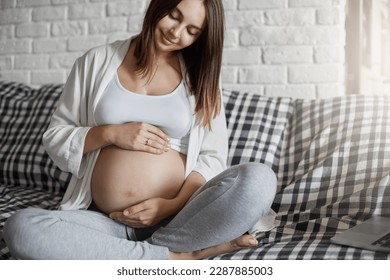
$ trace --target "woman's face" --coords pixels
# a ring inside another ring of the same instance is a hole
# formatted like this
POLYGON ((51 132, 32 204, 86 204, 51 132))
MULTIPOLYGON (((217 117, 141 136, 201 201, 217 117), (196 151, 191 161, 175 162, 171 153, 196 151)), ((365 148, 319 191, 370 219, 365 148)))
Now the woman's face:
POLYGON ((174 10, 160 20, 156 26, 155 39, 155 43, 158 53, 168 53, 186 48, 197 40, 206 24, 206 11, 202 0, 182 0, 174 10))

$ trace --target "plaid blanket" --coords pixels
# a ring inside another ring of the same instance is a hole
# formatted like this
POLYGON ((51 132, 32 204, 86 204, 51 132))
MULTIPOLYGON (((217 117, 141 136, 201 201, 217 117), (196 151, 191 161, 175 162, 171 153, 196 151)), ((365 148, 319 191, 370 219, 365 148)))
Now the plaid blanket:
MULTIPOLYGON (((372 215, 390 215, 390 148, 385 144, 390 135, 389 118, 390 100, 386 97, 349 96, 325 100, 295 100, 287 98, 274 98, 225 90, 224 97, 230 145, 229 165, 252 161, 264 162, 274 170, 278 178, 278 191, 272 208, 277 212, 276 226, 273 230, 259 234, 260 247, 219 256, 214 259, 390 259, 390 254, 378 253, 330 244, 329 240, 333 235, 361 222, 372 215)), ((62 89, 62 85, 50 85, 37 89, 14 83, 0 82, 0 184, 0 233, 5 220, 17 210, 30 206, 52 209, 59 203, 69 178, 69 174, 62 172, 54 166, 41 145, 41 139, 62 89)), ((8 249, 0 237, 0 259, 11 258, 8 249)))

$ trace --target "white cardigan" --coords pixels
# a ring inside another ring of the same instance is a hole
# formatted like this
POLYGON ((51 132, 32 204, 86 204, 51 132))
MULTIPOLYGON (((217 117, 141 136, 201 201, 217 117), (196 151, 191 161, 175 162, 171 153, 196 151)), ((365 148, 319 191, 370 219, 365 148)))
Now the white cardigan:
MULTIPOLYGON (((43 143, 46 150, 57 166, 64 171, 72 173, 72 177, 60 206, 61 210, 88 208, 92 201, 90 184, 93 168, 100 151, 100 149, 83 156, 83 148, 86 135, 89 129, 97 125, 93 115, 98 102, 105 88, 122 62, 128 50, 131 40, 129 39, 92 49, 76 60, 65 86, 48 128, 43 137, 43 143)), ((212 130, 205 129, 194 119, 191 127, 186 166, 186 178, 193 170, 198 172, 208 181, 226 168, 226 164, 228 149, 226 122, 223 107, 221 105, 221 112, 212 122, 212 130)), ((192 108, 195 108, 195 100, 192 95, 189 98, 192 108)), ((186 82, 187 91, 189 86, 186 82)))

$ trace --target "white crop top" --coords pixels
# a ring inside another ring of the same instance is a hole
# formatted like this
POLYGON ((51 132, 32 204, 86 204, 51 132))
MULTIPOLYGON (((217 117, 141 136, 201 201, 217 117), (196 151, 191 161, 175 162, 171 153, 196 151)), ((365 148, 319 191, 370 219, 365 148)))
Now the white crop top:
POLYGON ((183 80, 172 92, 165 95, 155 96, 145 95, 132 92, 124 88, 120 83, 117 72, 107 86, 102 96, 97 105, 94 115, 98 125, 109 124, 121 124, 129 122, 144 122, 158 127, 169 136, 171 148, 184 154, 187 154, 189 135, 193 116, 186 89, 183 80))

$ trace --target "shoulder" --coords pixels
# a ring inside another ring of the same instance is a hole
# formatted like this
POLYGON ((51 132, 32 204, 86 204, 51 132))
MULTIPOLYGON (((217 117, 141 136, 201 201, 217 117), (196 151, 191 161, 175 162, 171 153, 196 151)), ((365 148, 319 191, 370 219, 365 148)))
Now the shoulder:
POLYGON ((85 63, 89 64, 94 63, 103 63, 109 59, 113 56, 118 55, 122 55, 126 53, 131 39, 127 39, 125 40, 120 40, 107 44, 94 47, 85 52, 82 56, 77 59, 78 64, 79 63, 85 63))

